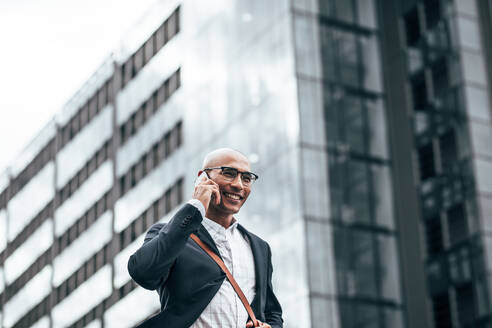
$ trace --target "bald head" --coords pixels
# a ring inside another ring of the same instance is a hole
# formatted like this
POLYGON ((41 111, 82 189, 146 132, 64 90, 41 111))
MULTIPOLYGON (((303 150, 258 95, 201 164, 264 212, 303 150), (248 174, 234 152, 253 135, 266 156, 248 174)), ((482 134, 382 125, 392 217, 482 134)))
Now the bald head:
POLYGON ((238 151, 230 148, 219 148, 207 154, 203 162, 202 169, 213 167, 224 166, 228 166, 225 164, 232 162, 239 162, 243 165, 247 166, 249 171, 250 167, 250 164, 248 159, 245 155, 238 151))

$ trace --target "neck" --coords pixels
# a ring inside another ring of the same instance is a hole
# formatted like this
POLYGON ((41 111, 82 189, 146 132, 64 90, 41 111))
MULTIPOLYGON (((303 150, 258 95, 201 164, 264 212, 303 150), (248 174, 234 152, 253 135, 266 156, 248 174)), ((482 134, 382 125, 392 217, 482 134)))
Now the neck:
POLYGON ((206 217, 211 220, 219 224, 225 228, 227 229, 233 222, 234 218, 233 219, 233 214, 220 213, 213 211, 209 208, 209 209, 206 214, 206 217))

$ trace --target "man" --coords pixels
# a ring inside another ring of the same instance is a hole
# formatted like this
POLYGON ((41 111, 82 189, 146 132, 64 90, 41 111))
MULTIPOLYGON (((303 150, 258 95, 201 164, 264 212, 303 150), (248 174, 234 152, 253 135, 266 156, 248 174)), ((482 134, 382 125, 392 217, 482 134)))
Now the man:
POLYGON ((167 224, 158 223, 152 226, 146 235, 143 246, 130 257, 128 267, 131 277, 144 288, 157 291, 160 296, 161 312, 143 323, 140 327, 191 328, 205 328, 254 327, 246 310, 226 276, 216 263, 196 242, 189 237, 193 232, 222 259, 244 293, 262 328, 282 328, 283 324, 281 307, 272 289, 272 269, 270 248, 267 243, 241 226, 234 216, 240 209, 248 197, 257 175, 251 173, 249 161, 243 154, 231 149, 224 148, 213 151, 206 156, 195 187, 192 199, 182 206, 167 224))

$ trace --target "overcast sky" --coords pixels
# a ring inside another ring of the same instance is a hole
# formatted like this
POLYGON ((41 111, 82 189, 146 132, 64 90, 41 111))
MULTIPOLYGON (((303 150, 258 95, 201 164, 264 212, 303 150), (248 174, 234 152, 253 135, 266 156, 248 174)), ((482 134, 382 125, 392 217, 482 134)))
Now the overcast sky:
POLYGON ((128 31, 145 13, 156 0, 0 0, 0 7, 0 173, 4 170, 48 121, 61 109, 63 105, 80 87, 109 55, 128 31))

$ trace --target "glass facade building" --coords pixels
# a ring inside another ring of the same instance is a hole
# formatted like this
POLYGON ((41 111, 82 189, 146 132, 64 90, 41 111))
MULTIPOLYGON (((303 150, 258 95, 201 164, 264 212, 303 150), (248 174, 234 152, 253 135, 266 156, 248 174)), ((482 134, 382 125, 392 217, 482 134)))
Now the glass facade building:
POLYGON ((158 295, 137 286, 127 273, 127 259, 143 242, 144 234, 154 222, 170 220, 175 210, 192 195, 194 178, 206 153, 218 147, 233 147, 247 154, 260 177, 238 218, 243 225, 269 242, 273 251, 274 287, 284 310, 285 327, 341 328, 488 327, 492 324, 492 287, 488 268, 492 263, 492 136, 490 95, 492 91, 492 43, 492 4, 486 0, 342 0, 196 1, 158 0, 105 62, 0 177, 0 327, 132 327, 159 310, 158 295))

